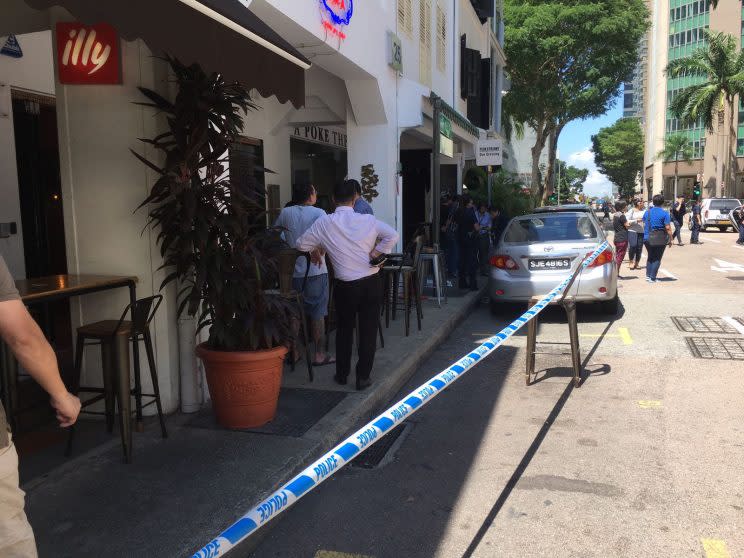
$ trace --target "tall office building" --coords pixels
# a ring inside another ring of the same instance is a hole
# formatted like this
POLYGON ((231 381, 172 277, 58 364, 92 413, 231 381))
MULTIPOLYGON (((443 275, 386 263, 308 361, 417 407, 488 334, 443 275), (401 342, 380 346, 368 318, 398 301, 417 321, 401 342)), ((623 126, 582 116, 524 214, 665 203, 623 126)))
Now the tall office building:
MULTIPOLYGON (((663 162, 657 155, 663 149, 666 136, 670 134, 686 134, 693 148, 693 164, 680 163, 678 193, 690 196, 696 179, 702 181, 702 197, 731 196, 744 197, 744 110, 739 115, 737 151, 736 179, 733 184, 725 184, 727 159, 725 149, 728 134, 716 125, 714 133, 709 133, 700 121, 686 126, 669 112, 669 102, 683 89, 705 78, 687 76, 671 79, 665 75, 664 70, 669 61, 689 55, 697 49, 705 46, 704 30, 709 29, 734 35, 740 48, 744 27, 744 18, 741 0, 721 0, 716 9, 711 9, 708 0, 648 0, 652 26, 647 35, 646 74, 648 78, 643 97, 645 120, 644 196, 648 197, 660 192, 668 199, 674 194, 674 162, 663 162)), ((727 113, 723 122, 729 122, 727 113)))
POLYGON ((648 65, 648 37, 644 36, 639 43, 638 52, 638 61, 628 81, 624 82, 623 109, 623 117, 627 118, 629 117, 640 118, 642 126, 645 119, 645 103, 644 105, 648 65))

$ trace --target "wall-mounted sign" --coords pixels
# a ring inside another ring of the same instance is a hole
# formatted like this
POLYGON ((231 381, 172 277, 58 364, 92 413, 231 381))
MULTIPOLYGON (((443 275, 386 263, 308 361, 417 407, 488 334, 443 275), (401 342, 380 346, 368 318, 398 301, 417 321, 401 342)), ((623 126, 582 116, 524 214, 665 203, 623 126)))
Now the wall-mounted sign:
POLYGON ((56 27, 57 62, 60 83, 67 84, 121 84, 121 65, 120 44, 117 32, 110 24, 98 24, 89 26, 76 22, 59 22, 56 27))
POLYGON ((399 72, 401 72, 403 68, 402 49, 402 43, 400 38, 392 31, 388 31, 388 63, 390 67, 399 72))
POLYGON ((346 39, 346 35, 342 28, 350 24, 353 14, 353 0, 319 0, 321 13, 322 24, 328 35, 336 38, 340 41, 346 39))
POLYGON ((344 129, 340 128, 327 127, 311 125, 299 126, 291 128, 292 131, 291 136, 294 138, 309 142, 332 146, 336 148, 343 149, 347 149, 347 135, 344 129))
POLYGON ((447 117, 440 113, 439 119, 440 119, 439 125, 440 129, 440 153, 449 157, 453 157, 454 153, 454 147, 452 125, 451 121, 447 117))
POLYGON ((503 164, 502 144, 502 140, 498 139, 482 139, 477 142, 476 149, 476 164, 479 166, 497 166, 503 164))
POLYGON ((8 56, 14 58, 21 58, 23 55, 23 53, 19 43, 15 35, 9 35, 4 45, 0 50, 0 54, 8 56))

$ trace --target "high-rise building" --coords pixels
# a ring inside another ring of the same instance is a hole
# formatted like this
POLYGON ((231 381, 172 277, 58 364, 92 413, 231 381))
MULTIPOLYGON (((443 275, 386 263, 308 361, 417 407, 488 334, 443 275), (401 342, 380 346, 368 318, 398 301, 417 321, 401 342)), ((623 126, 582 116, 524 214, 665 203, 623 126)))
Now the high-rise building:
POLYGON ((638 61, 633 70, 632 74, 624 84, 623 107, 623 117, 631 117, 640 118, 642 125, 645 118, 644 101, 647 76, 648 62, 648 37, 644 36, 639 43, 638 52, 638 61))
MULTIPOLYGON (((736 179, 734 184, 725 184, 727 158, 725 152, 728 134, 716 125, 713 134, 707 131, 701 121, 686 126, 669 112, 669 103, 682 89, 705 79, 697 76, 684 76, 672 79, 667 76, 664 71, 669 61, 688 56, 706 44, 704 30, 709 29, 730 34, 736 38, 739 48, 744 31, 744 19, 741 0, 722 0, 714 10, 707 0, 648 0, 652 26, 647 35, 647 51, 645 70, 648 77, 643 97, 645 143, 644 172, 644 194, 647 198, 656 193, 662 193, 668 199, 674 195, 674 162, 665 162, 657 155, 664 147, 665 138, 671 134, 685 134, 693 148, 693 164, 679 163, 678 193, 690 196, 695 182, 701 180, 703 197, 729 196, 744 197, 744 109, 738 116, 737 152, 736 179)), ((723 122, 729 122, 727 113, 723 122)))

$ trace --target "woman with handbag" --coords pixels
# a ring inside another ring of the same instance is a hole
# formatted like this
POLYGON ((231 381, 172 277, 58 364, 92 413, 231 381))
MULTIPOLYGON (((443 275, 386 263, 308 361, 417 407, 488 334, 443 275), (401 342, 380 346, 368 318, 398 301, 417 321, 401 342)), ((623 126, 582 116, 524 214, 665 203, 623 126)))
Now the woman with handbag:
POLYGON ((644 243, 646 247, 648 256, 648 260, 646 268, 646 281, 652 283, 657 283, 657 276, 666 246, 672 247, 672 243, 673 235, 671 227, 671 217, 669 213, 662 208, 664 201, 664 197, 660 194, 653 196, 653 206, 648 209, 644 217, 644 243))

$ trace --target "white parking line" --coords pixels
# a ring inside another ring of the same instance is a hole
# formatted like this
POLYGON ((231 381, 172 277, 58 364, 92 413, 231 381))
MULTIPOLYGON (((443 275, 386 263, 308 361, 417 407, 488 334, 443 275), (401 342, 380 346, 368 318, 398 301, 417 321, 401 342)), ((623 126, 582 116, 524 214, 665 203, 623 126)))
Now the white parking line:
POLYGON ((701 235, 701 238, 705 241, 707 242, 718 243, 720 244, 721 242, 720 240, 716 240, 710 237, 701 235))
POLYGON ((662 274, 668 278, 675 280, 679 279, 678 278, 667 270, 662 268, 658 271, 662 274))
POLYGON ((737 330, 740 334, 744 335, 744 326, 740 322, 736 320, 731 317, 725 316, 726 317, 722 317, 722 319, 737 330))

